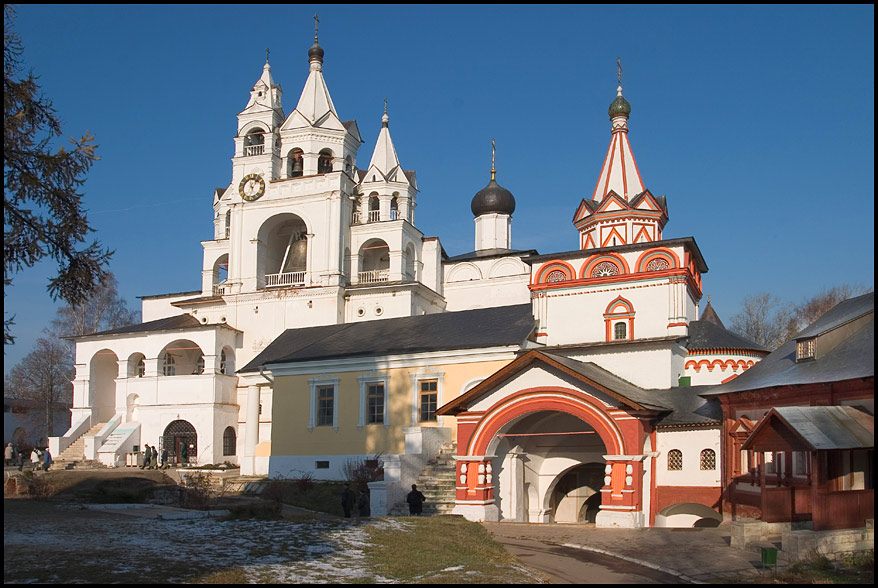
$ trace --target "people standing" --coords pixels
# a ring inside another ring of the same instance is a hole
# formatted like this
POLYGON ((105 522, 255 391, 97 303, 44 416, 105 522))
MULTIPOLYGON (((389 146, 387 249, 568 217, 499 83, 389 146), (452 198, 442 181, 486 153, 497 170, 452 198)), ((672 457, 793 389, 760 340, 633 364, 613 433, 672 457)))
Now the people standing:
POLYGON ((168 465, 168 451, 166 447, 162 450, 161 457, 161 469, 167 469, 168 465))
POLYGON ((180 448, 180 459, 181 465, 185 466, 188 461, 188 448, 187 444, 183 443, 180 448))
POLYGON ((412 491, 407 495, 406 502, 408 502, 410 514, 414 516, 420 516, 422 512, 422 505, 426 498, 417 488, 416 484, 412 484, 412 491))
POLYGON ((341 498, 342 507, 344 512, 344 518, 351 518, 352 509, 354 504, 354 495, 350 487, 350 485, 346 485, 342 493, 341 498))
POLYGON ((149 467, 150 460, 151 456, 151 451, 150 447, 147 443, 144 447, 143 456, 143 461, 139 469, 145 469, 149 467))
POLYGON ((43 452, 43 467, 44 471, 48 471, 50 467, 53 462, 52 457, 48 448, 43 452))
POLYGON ((5 462, 5 466, 9 466, 13 465, 13 461, 14 451, 13 444, 10 442, 5 448, 4 456, 5 462))
POLYGON ((31 454, 30 459, 32 466, 32 471, 39 469, 41 461, 41 456, 38 448, 34 447, 31 454))
POLYGON ((158 469, 158 459, 159 455, 155 447, 156 446, 151 446, 151 458, 150 469, 158 469))

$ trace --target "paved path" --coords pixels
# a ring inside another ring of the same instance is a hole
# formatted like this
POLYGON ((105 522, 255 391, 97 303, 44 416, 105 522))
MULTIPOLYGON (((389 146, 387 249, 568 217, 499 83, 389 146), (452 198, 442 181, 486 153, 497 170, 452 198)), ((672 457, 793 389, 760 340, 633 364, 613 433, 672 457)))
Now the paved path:
MULTIPOLYGON (((699 582, 733 581, 763 573, 759 553, 730 548, 728 527, 680 529, 655 528, 639 529, 600 529, 584 525, 505 523, 482 523, 496 540, 506 545, 525 540, 610 555, 673 575, 678 581, 699 582)), ((521 560, 529 564, 527 556, 521 560)))
POLYGON ((552 545, 531 540, 519 539, 498 536, 494 537, 524 564, 543 573, 553 584, 673 584, 682 582, 679 577, 603 554, 590 552, 575 548, 552 545))

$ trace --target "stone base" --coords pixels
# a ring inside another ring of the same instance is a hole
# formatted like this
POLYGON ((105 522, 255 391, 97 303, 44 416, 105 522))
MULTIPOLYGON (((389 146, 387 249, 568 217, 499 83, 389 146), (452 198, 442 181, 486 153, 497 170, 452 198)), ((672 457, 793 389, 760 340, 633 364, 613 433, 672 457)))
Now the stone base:
POLYGON ((642 512, 625 511, 621 511, 606 509, 601 509, 597 514, 595 518, 595 526, 598 528, 641 528, 645 525, 642 512))
POLYGON ((455 515, 461 515, 468 520, 475 522, 499 522, 500 518, 499 508, 495 504, 483 505, 463 505, 457 504, 451 512, 455 515))
POLYGON ((782 550, 787 556, 789 561, 807 561, 819 556, 824 556, 828 559, 833 560, 839 559, 845 554, 860 552, 866 552, 874 550, 874 528, 833 530, 825 531, 801 530, 792 530, 782 533, 782 550))
POLYGON ((730 546, 739 549, 746 549, 749 544, 765 542, 778 537, 792 529, 792 523, 788 522, 783 522, 771 523, 760 521, 739 521, 731 522, 730 534, 730 546))

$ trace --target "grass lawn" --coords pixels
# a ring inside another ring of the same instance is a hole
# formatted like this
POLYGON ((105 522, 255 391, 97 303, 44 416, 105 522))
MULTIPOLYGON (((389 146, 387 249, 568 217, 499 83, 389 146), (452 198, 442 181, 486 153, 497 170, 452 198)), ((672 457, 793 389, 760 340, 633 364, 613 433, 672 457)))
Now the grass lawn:
POLYGON ((413 583, 531 583, 545 581, 542 577, 521 565, 517 559, 491 538, 486 530, 480 525, 455 516, 435 516, 431 517, 398 517, 396 526, 368 528, 370 545, 365 548, 366 559, 377 573, 398 582, 413 583))

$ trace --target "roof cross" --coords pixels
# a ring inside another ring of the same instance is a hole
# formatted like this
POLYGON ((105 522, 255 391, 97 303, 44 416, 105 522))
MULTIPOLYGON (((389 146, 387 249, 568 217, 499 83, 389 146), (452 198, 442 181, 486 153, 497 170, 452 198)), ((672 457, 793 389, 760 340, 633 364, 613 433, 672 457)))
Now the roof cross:
POLYGON ((268 48, 265 49, 266 53, 266 63, 269 63, 269 57, 270 49, 268 48))
POLYGON ((621 58, 617 57, 618 78, 618 80, 621 87, 622 81, 622 73, 621 58))
POLYGON ((315 42, 317 42, 318 38, 318 27, 319 19, 317 14, 315 13, 313 17, 315 21, 315 42))
POLYGON ((495 165, 495 141, 492 137, 492 161, 491 176, 491 180, 495 180, 495 172, 496 174, 495 165))

